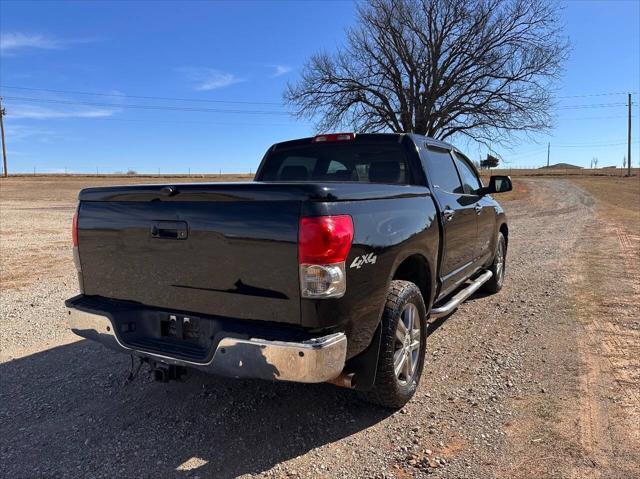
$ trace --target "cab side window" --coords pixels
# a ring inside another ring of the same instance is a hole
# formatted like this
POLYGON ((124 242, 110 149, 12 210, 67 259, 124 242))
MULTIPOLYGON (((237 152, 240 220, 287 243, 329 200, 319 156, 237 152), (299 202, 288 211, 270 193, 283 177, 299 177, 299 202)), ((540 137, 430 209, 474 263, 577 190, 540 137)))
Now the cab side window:
POLYGON ((460 175, 465 194, 477 195, 482 187, 482 185, 478 177, 466 158, 454 152, 453 154, 456 166, 460 175))
POLYGON ((434 187, 450 193, 461 194, 465 194, 450 152, 446 150, 434 149, 430 148, 426 151, 429 165, 428 172, 434 187))

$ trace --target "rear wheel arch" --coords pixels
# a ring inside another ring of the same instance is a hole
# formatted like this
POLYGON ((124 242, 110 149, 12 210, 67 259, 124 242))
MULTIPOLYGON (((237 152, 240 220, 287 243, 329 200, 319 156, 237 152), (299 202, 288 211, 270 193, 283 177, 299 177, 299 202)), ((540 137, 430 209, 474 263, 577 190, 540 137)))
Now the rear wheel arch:
POLYGON ((394 269, 391 280, 402 280, 414 283, 419 288, 426 306, 428 310, 431 306, 433 287, 433 279, 431 267, 426 257, 419 253, 413 253, 401 259, 394 269))
POLYGON ((504 238, 507 245, 508 246, 509 239, 508 228, 507 224, 503 222, 499 227, 498 231, 503 234, 504 238))
MULTIPOLYGON (((424 255, 418 252, 406 253, 397 257, 387 283, 387 294, 393 287, 394 283, 406 281, 415 284, 420 291, 426 312, 428 312, 432 301, 431 295, 434 288, 432 282, 431 268, 427 259, 424 255)), ((385 295, 385 301, 381 304, 378 325, 373 335, 370 345, 363 351, 348 361, 344 371, 355 372, 357 378, 356 389, 366 391, 373 386, 377 373, 378 361, 382 336, 382 331, 385 308, 389 298, 385 295)))
POLYGON ((426 318, 427 314, 425 305, 418 287, 413 282, 404 280, 391 280, 380 327, 380 339, 379 352, 376 362, 374 380, 370 387, 359 391, 360 397, 368 402, 395 409, 402 407, 413 396, 420 381, 426 356, 427 326, 426 318), (413 309, 409 319, 404 315, 413 309), (400 329, 400 322, 405 326, 400 329))

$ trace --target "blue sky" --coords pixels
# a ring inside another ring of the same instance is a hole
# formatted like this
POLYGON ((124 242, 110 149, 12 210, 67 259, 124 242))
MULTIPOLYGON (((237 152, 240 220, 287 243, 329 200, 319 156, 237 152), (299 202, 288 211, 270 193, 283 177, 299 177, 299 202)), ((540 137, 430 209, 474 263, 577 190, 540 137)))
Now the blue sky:
MULTIPOLYGON (((0 4, 0 92, 5 99, 7 144, 10 172, 107 172, 133 170, 140 172, 254 172, 265 150, 276 141, 314 134, 313 124, 290 117, 280 102, 285 83, 296 80, 306 59, 316 51, 332 51, 344 40, 344 30, 355 21, 354 6, 351 2, 280 1, 194 2, 35 2, 3 0, 0 4), (187 98, 206 102, 167 100, 132 96, 187 98), (207 111, 171 110, 176 107, 207 111), (99 93, 88 96, 70 91, 99 93)), ((574 1, 565 3, 564 16, 573 51, 558 91, 557 122, 552 134, 522 141, 511 150, 498 149, 513 167, 540 166, 546 162, 546 143, 551 141, 551 163, 562 161, 587 166, 593 157, 599 158, 599 166, 620 165, 626 152, 626 106, 593 106, 626 103, 626 95, 584 96, 640 90, 640 1, 574 1)), ((638 93, 634 96, 633 161, 639 163, 638 93)), ((459 139, 457 143, 473 160, 487 153, 486 148, 459 139)))

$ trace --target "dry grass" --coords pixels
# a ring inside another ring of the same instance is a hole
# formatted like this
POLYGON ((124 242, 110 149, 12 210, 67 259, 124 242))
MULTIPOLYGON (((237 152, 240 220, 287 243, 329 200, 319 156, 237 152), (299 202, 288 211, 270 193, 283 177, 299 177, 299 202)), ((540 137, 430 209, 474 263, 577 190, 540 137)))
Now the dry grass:
MULTIPOLYGON (((513 188, 512 191, 493 195, 496 200, 501 203, 504 203, 517 200, 520 200, 527 197, 530 193, 529 186, 526 182, 521 181, 517 179, 512 179, 513 188)), ((485 180, 485 184, 487 183, 485 180)))
MULTIPOLYGON (((571 179, 596 199, 597 220, 592 224, 576 252, 574 273, 571 277, 575 296, 574 310, 586 334, 581 337, 580 346, 585 372, 581 379, 581 420, 585 432, 582 436, 582 445, 601 464, 612 460, 611 451, 621 458, 640 448, 640 374, 638 314, 640 310, 640 181, 638 177, 626 178, 608 178, 593 177, 571 179), (614 405, 603 399, 598 391, 607 391, 614 399, 614 405), (612 437, 623 439, 614 443, 612 437)), ((627 477, 638 477, 640 465, 636 463, 627 477)))
MULTIPOLYGON (((521 176, 567 177, 588 177, 592 176, 605 177, 623 177, 627 174, 627 169, 617 168, 602 168, 598 169, 576 168, 529 169, 513 168, 500 168, 502 169, 483 170, 482 174, 487 177, 491 174, 498 175, 521 176)), ((632 168, 632 176, 638 177, 640 173, 640 168, 632 168)))
POLYGON ((640 177, 630 177, 613 178, 599 177, 573 178, 570 179, 596 198, 600 209, 600 213, 624 224, 640 234, 640 177))
POLYGON ((79 191, 85 187, 136 184, 154 184, 204 182, 223 182, 248 181, 252 179, 254 175, 236 174, 223 174, 225 175, 193 176, 115 176, 75 176, 51 175, 33 176, 29 175, 0 178, 0 201, 32 201, 55 202, 62 201, 67 202, 71 201, 75 202, 79 191), (38 190, 38 195, 34 198, 32 189, 38 190))

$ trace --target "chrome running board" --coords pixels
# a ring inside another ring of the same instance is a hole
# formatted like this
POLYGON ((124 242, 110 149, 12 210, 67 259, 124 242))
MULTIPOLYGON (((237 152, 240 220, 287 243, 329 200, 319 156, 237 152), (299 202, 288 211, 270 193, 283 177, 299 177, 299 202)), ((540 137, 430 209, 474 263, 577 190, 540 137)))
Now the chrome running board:
POLYGON ((430 318, 435 319, 446 316, 452 312, 463 302, 475 292, 487 281, 493 276, 492 271, 486 271, 476 279, 468 286, 464 289, 460 291, 441 307, 433 308, 430 313, 430 318))

